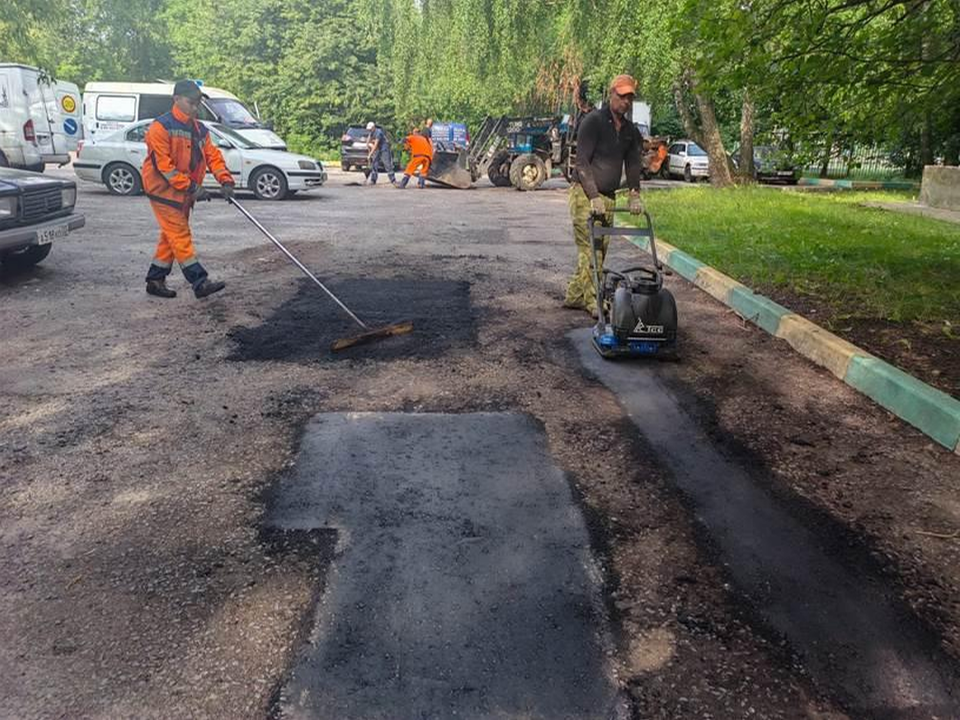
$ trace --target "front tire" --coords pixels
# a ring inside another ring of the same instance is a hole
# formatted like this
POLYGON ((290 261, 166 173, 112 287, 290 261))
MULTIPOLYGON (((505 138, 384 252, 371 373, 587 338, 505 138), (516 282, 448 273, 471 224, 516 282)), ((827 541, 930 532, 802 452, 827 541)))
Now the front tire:
POLYGON ((518 156, 510 165, 510 183, 519 190, 526 191, 532 191, 537 189, 546 181, 548 174, 546 166, 540 158, 533 154, 525 154, 518 156))
POLYGON ((22 271, 30 268, 37 264, 47 257, 51 251, 52 245, 48 244, 44 245, 32 245, 16 251, 12 252, 0 257, 0 263, 7 269, 15 271, 22 271))
POLYGON ((504 150, 495 154, 490 163, 487 173, 489 181, 496 187, 508 187, 511 185, 509 152, 504 150))
POLYGON ((109 192, 114 195, 127 196, 139 195, 142 191, 142 183, 139 172, 133 167, 126 163, 119 162, 110 164, 104 169, 102 177, 104 183, 109 192))
POLYGON ((343 162, 342 160, 341 165, 341 170, 344 172, 349 172, 350 168, 350 164, 347 162, 343 162))
POLYGON ((250 178, 250 186, 258 200, 278 201, 285 198, 288 191, 288 185, 285 175, 278 169, 271 167, 264 167, 256 170, 250 178))
POLYGON ((690 165, 686 165, 684 168, 683 177, 685 182, 690 183, 694 182, 690 165))

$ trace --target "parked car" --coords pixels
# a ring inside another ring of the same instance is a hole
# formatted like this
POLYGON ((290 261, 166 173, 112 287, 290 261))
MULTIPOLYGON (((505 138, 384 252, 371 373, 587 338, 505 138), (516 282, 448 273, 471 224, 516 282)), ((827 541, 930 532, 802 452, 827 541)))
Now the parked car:
POLYGON ((682 177, 685 181, 692 182, 696 179, 709 177, 709 159, 705 150, 691 140, 682 140, 672 144, 668 149, 667 175, 675 177, 682 177))
MULTIPOLYGON (((345 173, 352 170, 361 171, 369 171, 368 155, 369 151, 368 145, 371 132, 363 126, 348 126, 341 138, 341 168, 345 173)), ((392 136, 388 131, 384 131, 391 149, 395 170, 400 168, 399 159, 402 148, 395 144, 392 136)))
MULTIPOLYGON (((801 173, 794 163, 792 157, 787 151, 772 145, 764 145, 754 147, 754 156, 755 178, 761 182, 784 182, 788 184, 796 184, 801 173)), ((733 156, 739 160, 739 152, 733 156)))
MULTIPOLYGON (((250 190, 260 200, 281 200, 297 193, 321 187, 328 177, 321 161, 306 156, 283 151, 261 148, 230 128, 220 124, 207 122, 213 141, 220 149, 239 190, 250 190)), ((139 171, 147 155, 144 136, 152 120, 143 121, 104 137, 82 143, 73 165, 77 176, 83 180, 105 184, 110 192, 119 195, 136 195, 142 193, 142 179, 139 171)), ((216 188, 219 184, 209 172, 203 183, 206 187, 216 188)))
POLYGON ((84 226, 85 216, 74 212, 77 196, 76 184, 71 181, 47 176, 37 173, 9 168, 0 168, 0 262, 5 268, 24 269, 42 261, 49 254, 53 242, 67 237, 69 233, 84 226))
POLYGON ((42 172, 46 164, 66 165, 70 160, 69 153, 76 150, 82 134, 79 90, 75 84, 55 80, 37 68, 20 64, 0 63, 0 167, 13 167, 42 172))

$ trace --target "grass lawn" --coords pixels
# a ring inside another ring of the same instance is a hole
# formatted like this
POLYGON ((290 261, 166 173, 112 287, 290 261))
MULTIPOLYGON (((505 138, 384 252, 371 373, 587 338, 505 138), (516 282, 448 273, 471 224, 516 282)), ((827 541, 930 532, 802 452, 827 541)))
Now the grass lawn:
POLYGON ((960 225, 860 206, 865 200, 906 201, 913 199, 907 192, 839 192, 833 193, 783 192, 769 188, 736 188, 718 191, 705 186, 672 191, 645 192, 643 198, 654 220, 658 236, 759 291, 780 289, 786 297, 800 296, 822 307, 833 322, 854 318, 899 322, 913 321, 938 326, 947 337, 960 337, 960 225))

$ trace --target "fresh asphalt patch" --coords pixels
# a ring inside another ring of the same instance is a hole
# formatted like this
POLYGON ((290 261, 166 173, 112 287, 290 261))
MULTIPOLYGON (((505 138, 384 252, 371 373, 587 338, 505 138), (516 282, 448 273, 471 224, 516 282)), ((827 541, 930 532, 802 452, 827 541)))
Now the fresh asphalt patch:
POLYGON ((564 475, 552 462, 542 427, 526 415, 511 413, 442 414, 330 413, 317 416, 306 427, 297 461, 271 493, 264 523, 278 532, 335 531, 339 541, 306 641, 277 698, 273 715, 286 718, 365 718, 523 717, 555 720, 625 717, 611 663, 612 645, 601 595, 602 577, 592 558, 587 527, 564 475))
POLYGON ((472 347, 476 341, 476 319, 470 296, 470 283, 463 281, 424 279, 353 277, 330 282, 327 286, 371 329, 406 320, 413 320, 415 330, 409 334, 388 338, 335 353, 329 348, 336 339, 360 334, 364 331, 312 282, 306 279, 301 280, 295 295, 283 303, 258 325, 251 327, 235 327, 228 333, 235 346, 228 361, 280 361, 300 363, 314 363, 353 358, 380 360, 436 357, 457 348, 472 347))
POLYGON ((956 716, 960 687, 951 661, 913 619, 908 609, 876 578, 832 553, 824 540, 756 481, 749 468, 724 454, 693 417, 669 380, 676 368, 656 362, 612 362, 600 358, 591 345, 589 329, 569 333, 585 368, 614 392, 625 411, 667 467, 677 488, 686 496, 730 575, 770 628, 787 639, 817 683, 833 690, 855 717, 927 718, 956 716))

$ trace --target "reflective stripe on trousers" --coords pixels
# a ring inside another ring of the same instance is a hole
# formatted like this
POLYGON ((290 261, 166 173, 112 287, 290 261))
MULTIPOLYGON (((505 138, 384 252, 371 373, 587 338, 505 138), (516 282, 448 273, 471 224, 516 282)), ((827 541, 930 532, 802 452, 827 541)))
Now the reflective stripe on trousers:
POLYGON ((174 259, 180 265, 185 277, 195 288, 207 277, 207 273, 196 257, 189 221, 189 211, 185 212, 163 203, 151 201, 151 206, 160 227, 160 234, 153 261, 147 275, 148 280, 162 279, 170 272, 174 259))

